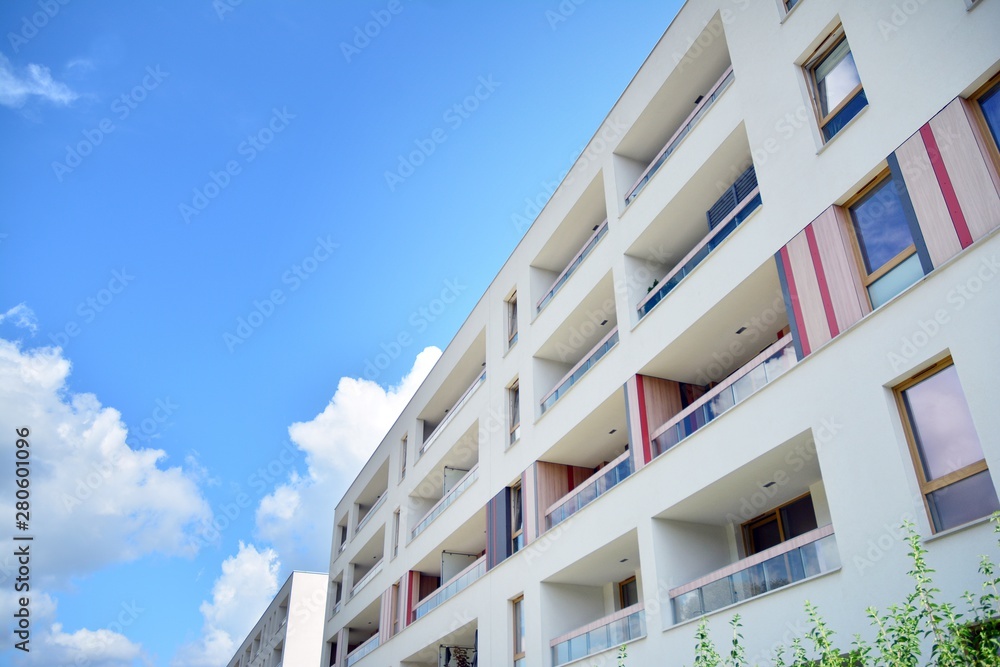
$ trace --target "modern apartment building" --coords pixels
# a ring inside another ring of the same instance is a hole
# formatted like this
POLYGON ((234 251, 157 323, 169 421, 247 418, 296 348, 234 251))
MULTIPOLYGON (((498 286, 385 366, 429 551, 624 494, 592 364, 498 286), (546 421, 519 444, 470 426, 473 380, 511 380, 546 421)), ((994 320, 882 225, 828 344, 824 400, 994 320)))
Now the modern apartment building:
POLYGON ((322 648, 323 621, 325 614, 328 577, 325 573, 317 573, 294 571, 283 584, 267 609, 229 662, 227 667, 288 667, 319 664, 322 648))
POLYGON ((689 0, 677 16, 336 508, 322 663, 341 667, 614 664, 617 645, 628 643, 629 666, 692 664, 696 622, 705 617, 720 643, 738 612, 751 656, 804 633, 804 600, 818 605, 846 650, 855 631, 871 636, 863 609, 902 600, 912 586, 898 526, 910 519, 925 543, 945 598, 979 588, 978 555, 997 550, 987 516, 999 506, 994 478, 1000 470, 1000 346, 994 338, 1000 326, 1000 0, 689 0))

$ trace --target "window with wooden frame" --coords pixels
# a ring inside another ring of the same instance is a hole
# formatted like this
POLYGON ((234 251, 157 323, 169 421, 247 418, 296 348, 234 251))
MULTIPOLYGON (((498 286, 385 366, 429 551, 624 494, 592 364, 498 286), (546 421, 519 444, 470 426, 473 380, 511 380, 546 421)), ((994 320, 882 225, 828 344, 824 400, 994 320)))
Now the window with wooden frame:
POLYGON ((400 444, 400 471, 399 480, 401 481, 405 478, 407 465, 408 437, 408 433, 402 437, 400 444))
POLYGON ((512 615, 513 661, 514 667, 523 667, 525 664, 525 635, 524 604, 523 595, 512 600, 512 615))
POLYGON ((996 492, 954 363, 950 357, 925 370, 895 388, 895 395, 902 418, 904 430, 927 512, 936 533, 989 515, 1000 508, 996 492))
POLYGON ((398 554, 399 538, 401 519, 400 509, 398 508, 393 512, 392 527, 392 541, 391 558, 395 558, 398 554))
POLYGON ((618 590, 619 610, 629 607, 638 603, 639 601, 638 597, 637 580, 635 576, 633 576, 617 583, 618 590))
POLYGON ((742 532, 747 556, 754 554, 777 545, 789 539, 806 533, 817 528, 817 521, 810 493, 807 493, 742 524, 742 532))
POLYGON ((522 487, 519 481, 515 486, 511 487, 510 498, 511 551, 512 555, 524 547, 523 517, 522 496, 522 487))
POLYGON ((921 278, 924 274, 905 212, 902 198, 906 196, 905 189, 897 184, 887 170, 864 188, 847 206, 856 256, 863 284, 868 294, 872 309, 877 308, 921 278))
POLYGON ((805 65, 812 91, 813 101, 824 142, 831 140, 839 131, 865 107, 868 103, 855 62, 854 57, 842 27, 838 27, 821 45, 805 65))
POLYGON ((996 150, 993 155, 994 161, 1000 163, 1000 73, 987 83, 975 97, 976 105, 979 111, 980 118, 988 136, 992 138, 993 144, 996 150))
POLYGON ((513 444, 519 439, 521 419, 520 418, 519 381, 515 380, 508 388, 509 435, 508 444, 513 444))
POLYGON ((516 343, 518 338, 518 319, 517 294, 516 291, 506 300, 507 322, 507 327, 508 349, 516 343))

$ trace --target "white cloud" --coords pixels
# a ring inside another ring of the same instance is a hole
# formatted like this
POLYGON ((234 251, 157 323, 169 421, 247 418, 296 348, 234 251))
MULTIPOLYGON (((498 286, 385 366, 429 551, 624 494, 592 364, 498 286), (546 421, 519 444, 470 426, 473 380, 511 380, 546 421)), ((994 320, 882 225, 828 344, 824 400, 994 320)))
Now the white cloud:
POLYGON ((37 319, 35 313, 27 306, 23 302, 10 308, 4 313, 0 314, 0 324, 9 319, 15 327, 27 329, 34 335, 37 331, 37 319))
POLYGON ((170 664, 180 667, 221 667, 229 660, 267 607, 279 589, 278 574, 280 566, 276 552, 272 549, 259 550, 253 545, 247 545, 240 541, 238 553, 222 562, 222 572, 213 585, 211 601, 204 601, 199 607, 204 619, 203 635, 196 642, 182 646, 170 664))
POLYGON ((33 95, 57 105, 68 105, 80 96, 71 90, 66 84, 55 81, 47 67, 36 64, 29 64, 20 75, 6 56, 0 53, 0 104, 12 108, 22 107, 33 95))
MULTIPOLYGON (((71 366, 58 347, 22 350, 19 344, 0 339, 0 432, 11 433, 22 426, 30 429, 32 511, 30 529, 47 546, 34 557, 35 572, 45 573, 44 584, 54 588, 65 584, 71 576, 89 573, 116 563, 129 562, 151 553, 192 556, 203 541, 197 530, 210 524, 212 513, 194 478, 181 467, 160 467, 167 455, 162 450, 132 448, 126 442, 128 431, 117 410, 102 406, 95 395, 71 392, 65 385, 71 366)), ((13 474, 0 481, 0 514, 13 517, 13 474)), ((0 584, 12 575, 8 556, 0 565, 0 584)))
POLYGON ((291 439, 307 455, 308 475, 300 476, 294 473, 259 503, 256 516, 258 535, 278 547, 285 561, 294 563, 294 568, 325 571, 329 564, 333 519, 332 510, 344 490, 345 479, 350 479, 369 457, 441 355, 439 348, 429 347, 418 354, 411 369, 398 385, 387 389, 372 381, 345 377, 340 379, 336 392, 324 411, 308 422, 294 424, 288 428, 291 439))
MULTIPOLYGON (((17 667, 64 665, 86 665, 90 667, 131 667, 151 664, 141 645, 133 642, 120 632, 122 624, 116 620, 109 623, 108 627, 93 630, 82 628, 73 632, 65 632, 61 623, 55 622, 57 603, 49 594, 37 591, 33 588, 30 598, 30 609, 33 628, 28 646, 30 651, 26 653, 7 648, 15 654, 14 663, 17 667)), ((0 604, 4 610, 17 610, 15 593, 0 594, 0 604)), ((133 606, 117 616, 130 624, 145 610, 133 606)), ((11 642, 20 641, 12 632, 14 627, 11 623, 11 642)))

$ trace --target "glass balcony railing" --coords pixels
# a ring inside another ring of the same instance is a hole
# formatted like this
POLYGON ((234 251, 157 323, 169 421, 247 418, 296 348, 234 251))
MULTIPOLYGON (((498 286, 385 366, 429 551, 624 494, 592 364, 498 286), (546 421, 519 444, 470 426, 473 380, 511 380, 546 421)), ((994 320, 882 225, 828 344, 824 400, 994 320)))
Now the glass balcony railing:
POLYGON ((445 495, 441 498, 415 526, 411 532, 411 540, 421 533, 470 486, 478 479, 478 463, 445 495))
POLYGON ((638 195, 658 170, 668 159, 681 143, 734 80, 734 75, 731 65, 723 74, 706 96, 702 98, 695 108, 665 145, 661 151, 653 160, 630 190, 625 199, 626 205, 630 204, 638 195))
POLYGON ((351 590, 351 596, 352 598, 358 594, 381 570, 382 566, 382 562, 381 560, 376 564, 358 581, 354 584, 351 590))
POLYGON ((608 229, 608 220, 605 220, 593 233, 578 252, 563 270, 545 295, 540 299, 536 305, 536 313, 539 313, 547 305, 575 271, 592 251, 606 234, 608 229))
POLYGON ((418 456, 422 456, 430 447, 439 434, 443 431, 445 427, 450 421, 460 410, 479 386, 485 382, 486 374, 485 369, 449 410, 446 415, 426 439, 419 449, 418 456))
POLYGON ((546 511, 546 528, 550 529, 562 522, 602 495, 628 477, 632 473, 630 453, 627 451, 579 485, 568 494, 559 500, 546 511))
POLYGON ((758 188, 755 188, 741 201, 666 275, 661 282, 638 303, 639 318, 644 317, 677 286, 680 282, 698 266, 752 213, 763 204, 758 188))
POLYGON ((346 667, 351 667, 374 650, 379 646, 379 634, 377 631, 373 636, 357 647, 346 656, 346 667))
POLYGON ((420 619, 434 609, 453 597, 483 576, 486 571, 486 559, 482 557, 459 574, 454 577, 447 583, 417 603, 413 611, 414 620, 420 619))
POLYGON ((797 359, 791 334, 787 334, 708 392, 657 429, 651 436, 654 457, 662 454, 693 433, 749 397, 784 373, 797 363, 797 359))
POLYGON ((551 641, 553 664, 556 667, 575 660, 581 659, 602 651, 615 648, 645 636, 646 630, 643 604, 639 603, 551 641))
POLYGON ((387 491, 384 491, 380 497, 375 502, 358 524, 353 534, 357 535, 369 521, 371 518, 381 506, 384 502, 387 495, 387 491))
POLYGON ((683 586, 670 591, 675 621, 679 623, 805 579, 837 569, 841 564, 832 525, 827 525, 786 541, 683 586))
POLYGON ((611 349, 617 344, 619 339, 617 326, 592 349, 590 353, 586 356, 565 376, 557 383, 555 388, 544 397, 541 402, 541 410, 543 414, 550 408, 594 365, 611 349))

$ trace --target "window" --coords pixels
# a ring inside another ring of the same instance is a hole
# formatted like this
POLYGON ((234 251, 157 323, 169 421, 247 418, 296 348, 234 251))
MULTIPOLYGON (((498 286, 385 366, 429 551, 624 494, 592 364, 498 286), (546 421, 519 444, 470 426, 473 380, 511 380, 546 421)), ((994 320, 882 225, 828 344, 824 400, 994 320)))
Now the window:
POLYGON ((759 516, 743 524, 743 536, 747 556, 754 554, 777 545, 789 539, 806 533, 817 528, 817 522, 811 497, 808 493, 759 516))
POLYGON ((825 141, 829 141, 855 116, 868 104, 850 47, 841 27, 827 39, 807 65, 808 71, 821 132, 825 141))
POLYGON ((524 647, 525 643, 524 628, 525 630, 524 613, 523 596, 512 600, 513 632, 513 661, 514 667, 523 667, 525 664, 525 652, 524 647))
POLYGON ((507 327, 508 349, 514 345, 517 341, 518 335, 518 327, 517 316, 518 312, 517 305, 517 296, 516 291, 506 300, 507 310, 507 327))
POLYGON ((979 96, 978 101, 979 108, 982 113, 985 123, 996 147, 1000 147, 1000 80, 995 79, 988 84, 986 92, 979 96))
POLYGON ((949 357, 896 388, 895 392, 911 454, 926 507, 935 531, 942 531, 988 515, 1000 508, 997 496, 953 361, 949 357))
POLYGON ((891 176, 885 174, 864 189, 858 198, 848 206, 855 245, 864 284, 873 308, 877 308, 923 276, 923 270, 903 207, 900 191, 891 176))
POLYGON ((799 0, 783 0, 784 5, 786 13, 789 12, 798 4, 799 0))
POLYGON ((524 545, 523 521, 522 502, 522 488, 520 482, 511 488, 510 499, 511 537, 511 554, 515 553, 521 549, 524 545))
POLYGON ((520 425, 519 388, 519 382, 516 380, 508 389, 509 417, 509 439, 508 444, 513 444, 520 438, 520 425))
POLYGON ((399 583, 394 583, 391 588, 390 599, 391 629, 391 635, 395 636, 400 630, 399 624, 400 620, 400 587, 399 583))
POLYGON ((340 532, 340 545, 339 550, 342 552, 346 548, 348 540, 348 528, 346 524, 339 526, 340 532))
POLYGON ((401 439, 400 448, 400 482, 404 479, 406 474, 408 441, 408 434, 401 439))
POLYGON ((397 508, 393 513, 392 552, 392 558, 395 558, 398 553, 400 524, 400 509, 397 508))
POLYGON ((618 583, 619 601, 619 609, 624 609, 638 603, 638 593, 636 577, 633 576, 618 583))

